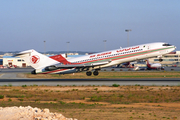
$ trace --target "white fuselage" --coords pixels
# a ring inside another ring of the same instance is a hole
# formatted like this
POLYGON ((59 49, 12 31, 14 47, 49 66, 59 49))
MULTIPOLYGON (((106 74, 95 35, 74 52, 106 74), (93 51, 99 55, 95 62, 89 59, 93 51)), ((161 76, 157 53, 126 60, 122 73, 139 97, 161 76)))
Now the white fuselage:
POLYGON ((76 58, 69 59, 68 61, 75 64, 82 64, 93 63, 106 61, 110 61, 109 63, 104 65, 99 66, 97 66, 101 68, 115 65, 126 62, 134 61, 136 60, 148 58, 156 56, 160 56, 168 53, 174 50, 175 50, 175 46, 163 46, 161 45, 165 43, 158 42, 160 43, 143 44, 143 45, 134 46, 120 49, 119 49, 108 51, 103 52, 89 55, 76 58))

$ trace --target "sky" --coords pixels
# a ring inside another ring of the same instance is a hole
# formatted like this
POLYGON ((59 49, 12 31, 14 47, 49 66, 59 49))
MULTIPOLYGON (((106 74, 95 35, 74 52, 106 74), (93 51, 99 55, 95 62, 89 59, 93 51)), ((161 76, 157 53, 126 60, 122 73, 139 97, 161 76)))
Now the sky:
POLYGON ((40 52, 47 51, 89 51, 98 52, 106 50, 118 49, 118 48, 153 42, 166 42, 174 45, 178 48, 175 50, 180 50, 180 0, 0 0, 0 51, 21 51, 30 49, 34 49, 40 52), (133 31, 125 32, 126 29, 130 29, 133 31))

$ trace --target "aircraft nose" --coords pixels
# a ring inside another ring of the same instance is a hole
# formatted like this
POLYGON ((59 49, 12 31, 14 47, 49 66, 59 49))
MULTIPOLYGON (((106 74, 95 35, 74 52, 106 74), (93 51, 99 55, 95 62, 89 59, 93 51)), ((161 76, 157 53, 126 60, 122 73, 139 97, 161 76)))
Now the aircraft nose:
POLYGON ((176 48, 176 46, 175 45, 172 45, 170 46, 174 47, 175 50, 176 48))

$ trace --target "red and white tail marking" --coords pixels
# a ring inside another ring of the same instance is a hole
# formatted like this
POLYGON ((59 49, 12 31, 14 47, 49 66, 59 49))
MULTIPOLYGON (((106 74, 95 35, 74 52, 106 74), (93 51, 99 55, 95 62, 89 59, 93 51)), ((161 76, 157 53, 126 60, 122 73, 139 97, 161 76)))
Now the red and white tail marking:
POLYGON ((148 60, 146 60, 147 67, 151 68, 151 65, 150 65, 148 60))
POLYGON ((66 64, 70 64, 72 63, 66 60, 68 59, 64 58, 61 54, 53 56, 49 57, 52 58, 52 59, 57 61, 66 65, 66 64))

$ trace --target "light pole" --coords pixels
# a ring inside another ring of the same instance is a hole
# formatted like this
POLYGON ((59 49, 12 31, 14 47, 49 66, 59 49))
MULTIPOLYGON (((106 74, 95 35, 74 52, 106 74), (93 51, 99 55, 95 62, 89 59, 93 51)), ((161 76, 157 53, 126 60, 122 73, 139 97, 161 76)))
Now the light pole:
POLYGON ((126 29, 125 32, 127 32, 127 44, 128 46, 126 47, 129 47, 129 32, 133 30, 129 29, 126 29))
POLYGON ((108 40, 103 40, 104 44, 104 51, 106 51, 106 41, 108 40))
POLYGON ((46 41, 44 41, 44 54, 46 54, 46 41))
POLYGON ((69 41, 65 43, 67 43, 67 53, 68 55, 69 49, 69 45, 68 45, 70 42, 69 41))

